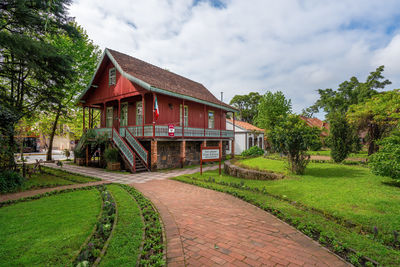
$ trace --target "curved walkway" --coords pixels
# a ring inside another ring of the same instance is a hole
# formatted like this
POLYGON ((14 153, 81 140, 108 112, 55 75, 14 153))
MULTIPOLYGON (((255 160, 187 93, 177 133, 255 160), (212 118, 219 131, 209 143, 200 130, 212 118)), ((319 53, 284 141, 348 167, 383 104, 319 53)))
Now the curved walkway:
POLYGON ((234 197, 226 194, 170 180, 162 180, 132 185, 148 196, 159 210, 165 226, 167 239, 167 256, 168 266, 336 266, 351 266, 349 264, 298 231, 270 214, 252 205, 234 197))

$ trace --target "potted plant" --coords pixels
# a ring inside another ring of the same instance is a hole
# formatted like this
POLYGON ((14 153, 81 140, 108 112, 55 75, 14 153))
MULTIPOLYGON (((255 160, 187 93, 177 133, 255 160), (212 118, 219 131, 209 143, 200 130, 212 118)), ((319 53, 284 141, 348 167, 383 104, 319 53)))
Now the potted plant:
POLYGON ((107 169, 110 170, 120 170, 121 166, 119 160, 119 153, 118 149, 114 148, 107 148, 104 153, 104 157, 107 163, 107 169))
POLYGON ((76 164, 81 165, 85 165, 86 161, 85 154, 85 150, 83 149, 75 149, 74 152, 74 156, 76 164))

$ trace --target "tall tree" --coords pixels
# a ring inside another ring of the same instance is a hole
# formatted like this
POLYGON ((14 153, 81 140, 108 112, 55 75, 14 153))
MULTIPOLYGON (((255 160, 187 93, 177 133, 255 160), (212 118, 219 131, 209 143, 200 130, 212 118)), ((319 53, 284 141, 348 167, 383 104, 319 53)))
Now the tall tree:
POLYGON ((369 146, 368 149, 368 154, 370 155, 378 151, 378 147, 376 142, 382 138, 397 125, 400 119, 400 89, 394 90, 380 93, 362 103, 357 104, 350 106, 346 116, 352 124, 358 127, 359 130, 365 130, 369 133, 367 134, 369 146))
POLYGON ((62 94, 54 103, 46 108, 50 116, 52 126, 49 135, 49 143, 47 155, 47 160, 51 160, 52 156, 53 140, 60 120, 71 122, 72 118, 79 116, 80 111, 76 105, 76 101, 79 95, 87 85, 92 77, 101 53, 98 46, 94 45, 83 28, 74 23, 72 24, 80 34, 80 38, 74 38, 65 34, 54 37, 51 41, 54 46, 59 49, 61 53, 66 55, 73 59, 73 63, 72 66, 75 72, 75 74, 71 80, 66 83, 61 89, 62 94))
MULTIPOLYGON (((351 77, 349 81, 346 81, 340 84, 338 89, 334 90, 329 88, 324 90, 320 89, 318 91, 320 97, 313 106, 312 106, 306 111, 317 112, 322 109, 327 113, 326 117, 331 124, 335 123, 338 125, 343 125, 346 113, 349 109, 351 105, 362 103, 378 93, 377 89, 384 89, 386 85, 392 84, 389 80, 385 79, 382 74, 384 70, 384 66, 380 66, 374 71, 370 73, 365 82, 361 82, 355 77, 351 77)), ((335 131, 331 131, 330 135, 338 135, 330 138, 339 140, 344 136, 346 136, 353 140, 358 140, 353 136, 349 137, 349 130, 345 127, 336 127, 335 131)), ((335 150, 344 152, 347 151, 348 141, 344 142, 339 142, 335 143, 335 150), (344 147, 339 148, 340 144, 344 147)), ((356 132, 352 131, 354 134, 358 134, 356 132)))
POLYGON ((239 114, 240 119, 251 124, 253 124, 254 117, 256 116, 257 112, 257 108, 260 101, 262 97, 259 93, 255 92, 252 92, 247 95, 235 95, 230 102, 230 106, 231 105, 239 109, 240 113, 239 114))
MULTIPOLYGON (((9 123, 12 130, 21 118, 34 112, 41 104, 54 102, 63 93, 59 90, 72 75, 71 60, 68 56, 60 54, 58 49, 47 41, 49 35, 67 34, 71 36, 79 36, 78 32, 69 24, 70 19, 67 14, 67 5, 71 4, 69 0, 37 1, 5 0, 0 3, 0 104, 3 110, 7 110, 15 115, 9 123)), ((14 133, 8 130, 7 145, 11 148, 15 146, 14 133)))
POLYGON ((257 126, 261 128, 266 130, 267 136, 269 131, 286 119, 288 115, 292 112, 292 107, 291 100, 286 98, 282 92, 278 91, 274 93, 269 91, 263 95, 257 108, 258 112, 255 118, 255 122, 257 126))
POLYGON ((391 84, 390 80, 384 79, 382 73, 384 70, 384 66, 380 66, 375 71, 370 73, 365 82, 361 82, 355 77, 351 77, 349 81, 345 81, 339 85, 337 90, 329 89, 319 89, 318 92, 320 97, 311 108, 312 112, 317 112, 322 108, 327 114, 329 118, 329 114, 338 112, 345 114, 351 105, 361 103, 378 93, 377 89, 384 89, 385 86, 391 84))

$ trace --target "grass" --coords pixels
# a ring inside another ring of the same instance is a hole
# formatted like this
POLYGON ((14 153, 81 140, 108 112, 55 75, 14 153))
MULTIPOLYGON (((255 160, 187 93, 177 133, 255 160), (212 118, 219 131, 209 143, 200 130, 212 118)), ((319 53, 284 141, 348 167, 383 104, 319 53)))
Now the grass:
POLYGON ((43 173, 37 172, 31 175, 31 178, 27 178, 23 185, 18 189, 19 192, 36 189, 43 188, 49 188, 80 183, 86 183, 100 180, 101 179, 90 177, 84 176, 76 174, 69 173, 65 171, 50 168, 46 167, 43 167, 43 173))
MULTIPOLYGON (((306 152, 310 155, 329 156, 330 157, 331 150, 321 150, 319 151, 308 151, 306 152)), ((357 153, 350 153, 348 157, 349 158, 368 158, 368 152, 366 151, 361 151, 357 153)))
POLYGON ((115 199, 117 204, 118 212, 118 216, 116 228, 106 253, 99 266, 135 266, 139 255, 139 249, 142 241, 143 229, 143 224, 139 208, 136 202, 129 193, 117 185, 106 186, 115 199))
MULTIPOLYGON (((310 163, 304 176, 294 176, 281 180, 269 181, 247 180, 224 175, 219 176, 217 171, 206 172, 202 177, 198 174, 176 178, 182 181, 199 183, 203 186, 210 186, 217 187, 222 190, 238 190, 248 198, 254 199, 263 205, 267 204, 284 212, 290 216, 298 218, 303 222, 319 225, 325 231, 332 231, 343 242, 348 244, 355 249, 387 266, 395 266, 400 264, 400 251, 389 246, 393 243, 393 230, 400 230, 400 188, 393 186, 390 179, 372 175, 368 169, 363 167, 324 163, 310 163), (232 188, 229 183, 241 184, 246 190, 232 188), (265 194, 252 191, 252 187, 264 190, 265 194), (376 225, 379 234, 374 238, 373 229, 376 225), (208 177, 214 177, 215 183, 207 181, 208 177), (217 184, 223 182, 225 186, 217 184)), ((251 167, 279 172, 286 172, 284 161, 261 158, 254 158, 240 161, 241 163, 251 167)))
POLYGON ((100 196, 97 190, 93 189, 60 194, 31 201, 23 202, 0 208, 0 266, 63 266, 70 265, 72 259, 78 251, 82 244, 89 235, 94 225, 97 220, 97 216, 100 211, 101 201, 100 196))

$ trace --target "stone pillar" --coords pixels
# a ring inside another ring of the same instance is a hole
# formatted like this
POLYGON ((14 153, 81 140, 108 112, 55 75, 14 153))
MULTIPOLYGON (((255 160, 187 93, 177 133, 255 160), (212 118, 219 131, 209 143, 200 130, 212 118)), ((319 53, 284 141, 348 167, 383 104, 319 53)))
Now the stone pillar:
POLYGON ((156 171, 157 169, 157 161, 158 157, 157 146, 157 140, 153 140, 155 139, 151 140, 151 169, 152 171, 156 171))
POLYGON ((182 169, 185 164, 186 158, 186 140, 182 140, 180 150, 181 165, 182 169))

